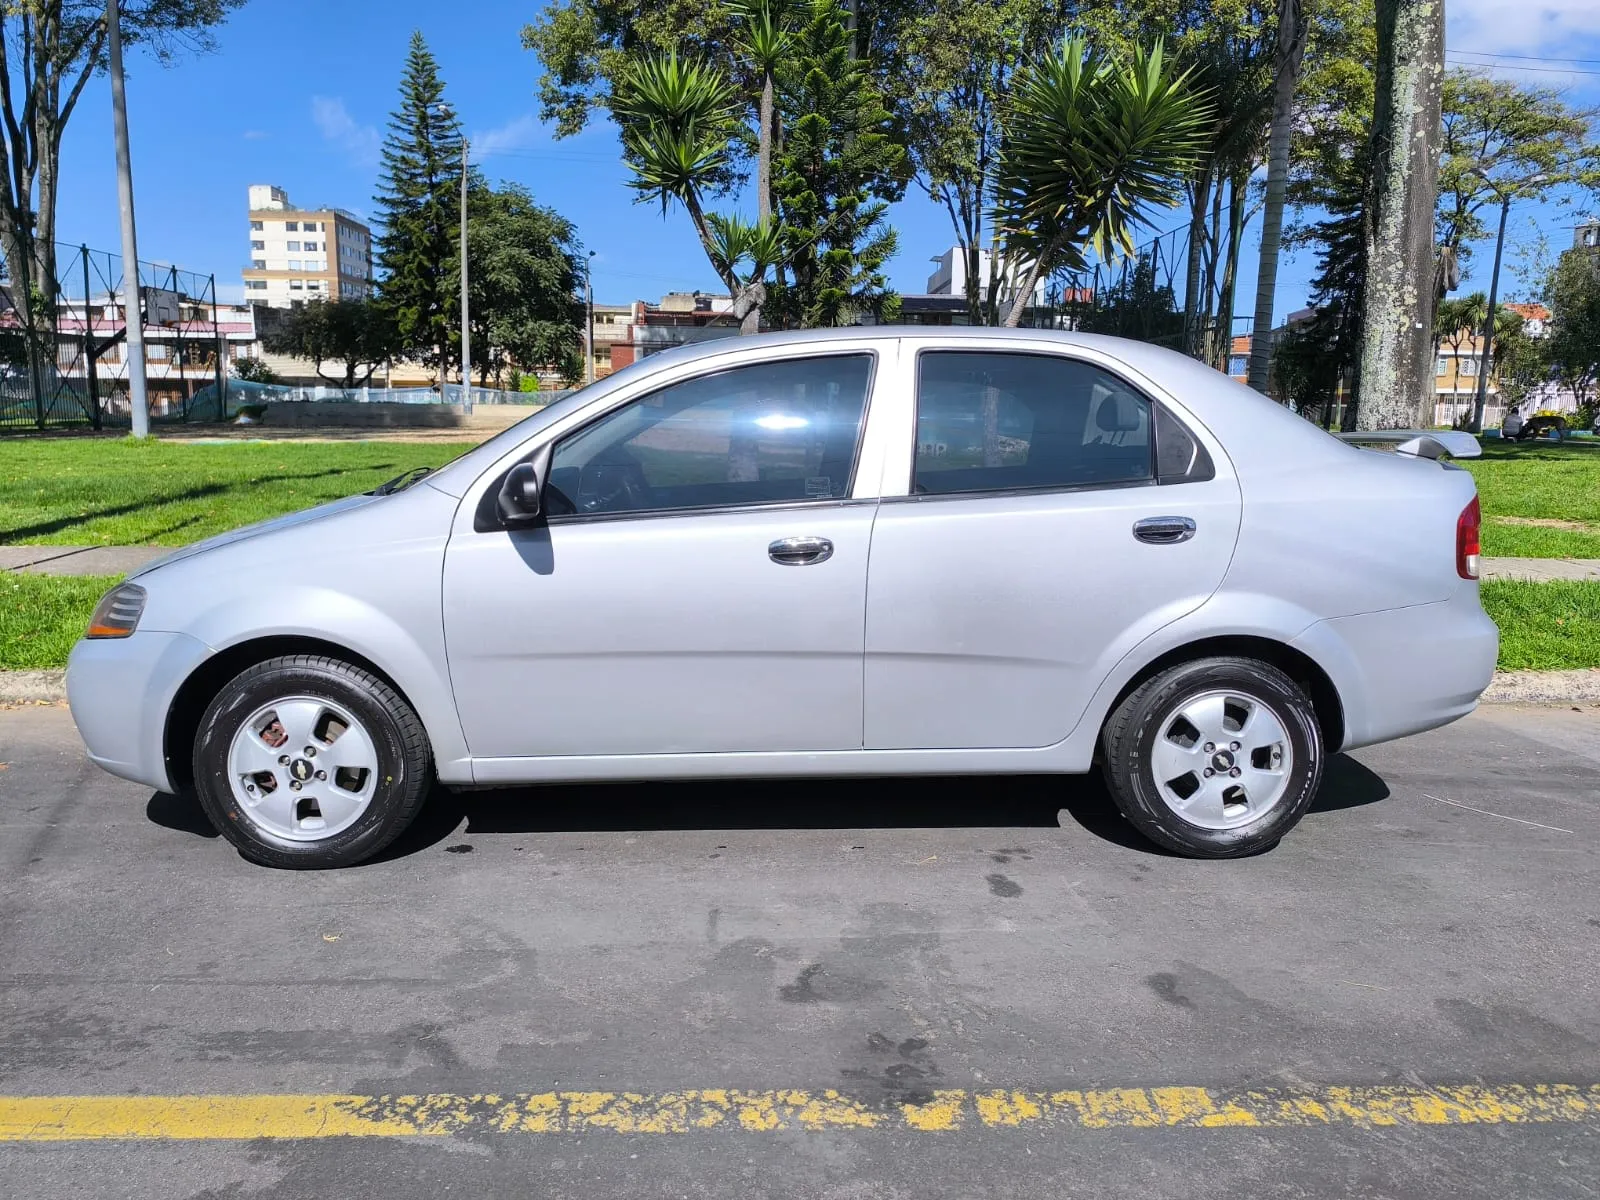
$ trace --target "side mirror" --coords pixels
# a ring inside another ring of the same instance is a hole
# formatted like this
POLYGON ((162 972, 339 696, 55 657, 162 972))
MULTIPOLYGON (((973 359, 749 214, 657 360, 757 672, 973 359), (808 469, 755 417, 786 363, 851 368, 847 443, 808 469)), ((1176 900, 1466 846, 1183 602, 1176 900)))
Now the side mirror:
POLYGON ((507 474, 497 497, 497 510, 502 524, 508 527, 527 524, 537 520, 541 513, 541 497, 543 482, 538 466, 530 461, 515 465, 507 474))

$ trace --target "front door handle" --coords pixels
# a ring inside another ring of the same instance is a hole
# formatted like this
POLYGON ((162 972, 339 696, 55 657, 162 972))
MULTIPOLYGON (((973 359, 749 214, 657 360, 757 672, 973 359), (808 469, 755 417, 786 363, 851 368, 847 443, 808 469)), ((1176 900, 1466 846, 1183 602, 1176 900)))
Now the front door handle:
POLYGON ((796 536, 775 540, 769 544, 768 553, 772 561, 784 565, 808 565, 823 562, 831 557, 834 547, 832 542, 825 538, 810 536, 796 536))
POLYGON ((1184 542, 1193 537, 1197 529, 1196 522, 1191 518, 1180 516, 1161 516, 1141 519, 1133 524, 1133 533, 1136 539, 1151 544, 1174 544, 1184 542))

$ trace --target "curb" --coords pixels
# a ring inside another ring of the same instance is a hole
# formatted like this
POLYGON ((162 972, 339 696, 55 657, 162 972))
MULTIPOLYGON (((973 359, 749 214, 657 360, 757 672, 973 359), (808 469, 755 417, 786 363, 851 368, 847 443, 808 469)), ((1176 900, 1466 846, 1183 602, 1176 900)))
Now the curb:
POLYGON ((0 704, 58 703, 66 701, 65 670, 0 670, 0 704))
MULTIPOLYGON (((1482 703, 1542 704, 1600 703, 1600 668, 1557 671, 1499 671, 1481 698, 1482 703)), ((0 704, 57 703, 66 701, 65 670, 0 670, 0 704)))

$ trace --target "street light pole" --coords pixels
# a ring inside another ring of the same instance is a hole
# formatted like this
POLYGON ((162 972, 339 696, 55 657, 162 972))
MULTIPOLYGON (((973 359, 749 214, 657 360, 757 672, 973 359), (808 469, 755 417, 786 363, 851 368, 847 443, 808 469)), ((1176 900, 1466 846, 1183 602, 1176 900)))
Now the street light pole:
POLYGON ((1475 433, 1482 433, 1486 399, 1487 381, 1492 354, 1492 345, 1497 307, 1497 293, 1506 225, 1513 192, 1509 191, 1502 196, 1502 203, 1495 254, 1478 366, 1478 375, 1471 430, 1475 433))
POLYGON ((592 286, 592 260, 596 252, 591 250, 585 262, 586 318, 586 383, 594 383, 594 332, 592 286))
MULTIPOLYGON (((133 437, 146 438, 150 433, 146 380, 146 361, 141 309, 135 219, 118 0, 107 0, 106 17, 113 114, 124 287, 124 319, 127 348, 129 394, 133 437)), ((92 397, 92 402, 98 405, 98 397, 92 397)))
POLYGON ((471 363, 469 314, 468 235, 469 142, 464 134, 462 140, 461 193, 460 202, 460 265, 461 287, 461 323, 463 403, 466 411, 471 412, 471 363))

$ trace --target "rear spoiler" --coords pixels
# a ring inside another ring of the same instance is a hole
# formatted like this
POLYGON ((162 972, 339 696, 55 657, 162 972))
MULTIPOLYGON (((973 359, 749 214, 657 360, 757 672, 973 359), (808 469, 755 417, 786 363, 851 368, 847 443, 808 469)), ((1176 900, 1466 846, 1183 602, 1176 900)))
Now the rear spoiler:
POLYGON ((1480 443, 1475 434, 1459 431, 1390 430, 1380 431, 1339 433, 1334 435, 1347 442, 1358 445, 1393 445, 1396 453, 1435 460, 1446 457, 1463 458, 1480 457, 1482 452, 1480 443))

